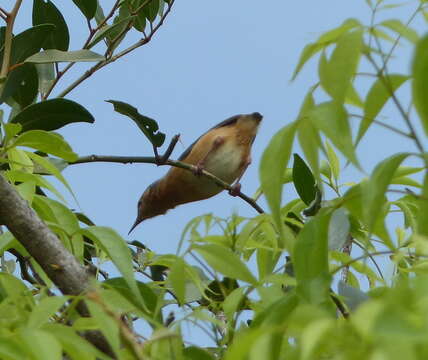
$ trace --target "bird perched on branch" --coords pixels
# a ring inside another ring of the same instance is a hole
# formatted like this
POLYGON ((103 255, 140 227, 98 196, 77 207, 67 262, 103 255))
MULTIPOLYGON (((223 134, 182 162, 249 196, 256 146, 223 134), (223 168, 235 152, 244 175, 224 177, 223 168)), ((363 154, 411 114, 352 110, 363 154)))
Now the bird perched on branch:
POLYGON ((251 161, 251 147, 254 141, 262 116, 259 112, 250 114, 236 115, 216 125, 201 136, 182 154, 178 160, 195 166, 195 171, 190 171, 176 167, 172 167, 165 176, 151 184, 145 191, 138 202, 138 215, 129 233, 144 220, 166 213, 170 209, 182 204, 210 198, 223 190, 220 186, 216 184, 210 179, 201 176, 203 169, 229 184, 235 183, 230 191, 231 195, 237 195, 240 191, 240 180, 251 161))

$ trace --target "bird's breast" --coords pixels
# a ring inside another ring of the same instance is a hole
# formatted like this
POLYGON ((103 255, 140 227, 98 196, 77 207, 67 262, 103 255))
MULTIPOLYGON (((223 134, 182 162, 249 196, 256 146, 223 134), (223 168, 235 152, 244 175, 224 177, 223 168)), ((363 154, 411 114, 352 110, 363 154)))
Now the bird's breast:
POLYGON ((232 183, 240 174, 242 167, 245 162, 246 155, 243 146, 239 146, 233 139, 227 139, 218 149, 208 156, 205 162, 205 169, 209 172, 228 183, 232 183))

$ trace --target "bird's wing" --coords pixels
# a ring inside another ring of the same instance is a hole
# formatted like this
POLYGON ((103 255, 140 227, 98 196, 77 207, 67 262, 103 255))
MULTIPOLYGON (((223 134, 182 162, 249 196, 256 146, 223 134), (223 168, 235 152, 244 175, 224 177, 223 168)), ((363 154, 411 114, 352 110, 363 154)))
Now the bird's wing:
POLYGON ((196 140, 182 153, 178 159, 180 161, 184 160, 190 153, 195 144, 199 141, 199 139, 212 130, 215 129, 235 124, 241 115, 235 115, 219 123, 213 127, 211 128, 203 134, 196 140))

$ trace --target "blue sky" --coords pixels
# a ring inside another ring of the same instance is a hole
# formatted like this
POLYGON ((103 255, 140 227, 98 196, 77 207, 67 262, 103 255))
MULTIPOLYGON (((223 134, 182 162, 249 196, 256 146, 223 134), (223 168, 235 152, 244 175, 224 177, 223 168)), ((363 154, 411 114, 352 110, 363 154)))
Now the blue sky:
MULTIPOLYGON (((354 17, 368 25, 371 14, 364 1, 301 1, 295 2, 273 1, 265 5, 255 1, 231 0, 210 1, 190 0, 177 0, 171 15, 152 41, 147 45, 98 72, 67 96, 83 105, 96 117, 96 123, 71 125, 61 131, 79 155, 97 154, 116 155, 152 155, 151 146, 130 120, 114 112, 111 105, 103 101, 109 99, 125 101, 137 107, 140 112, 157 120, 162 130, 170 137, 177 133, 181 134, 182 143, 178 144, 172 158, 176 158, 196 138, 214 124, 234 114, 258 111, 265 116, 253 149, 253 162, 242 181, 243 191, 251 196, 258 187, 258 166, 262 152, 275 132, 295 118, 306 91, 317 79, 316 71, 317 61, 311 61, 294 83, 289 82, 303 46, 315 39, 323 32, 337 26, 348 17, 354 17)), ((164 174, 168 169, 144 164, 125 165, 111 164, 84 164, 66 169, 65 174, 76 194, 82 210, 98 224, 115 227, 126 239, 138 239, 159 253, 174 252, 184 225, 195 216, 209 212, 219 216, 229 216, 234 211, 245 216, 253 216, 255 211, 239 199, 224 193, 206 201, 185 205, 171 211, 166 215, 142 223, 129 238, 125 235, 136 217, 136 203, 146 186, 164 174)), ((403 145, 403 150, 413 148, 401 138, 380 129, 374 129, 361 144, 358 154, 365 169, 370 169, 379 161, 397 148, 397 142, 403 145)), ((55 1, 62 11, 71 30, 71 49, 78 49, 88 34, 85 21, 71 1, 55 1)), ((417 5, 415 1, 410 5, 381 14, 385 18, 398 16, 405 20, 417 5)), ((409 66, 409 46, 399 49, 404 56, 394 60, 397 71, 407 73, 409 66)), ((16 29, 30 24, 31 2, 24 2, 16 29)), ((89 65, 80 64, 63 79, 62 86, 74 80, 89 65)), ((347 168, 344 179, 358 180, 365 175, 347 168)), ((359 84, 364 95, 369 83, 363 79, 359 84)), ((113 1, 101 1, 106 12, 111 6, 113 1)), ((285 192, 284 202, 295 194, 285 192)), ((138 39, 136 34, 129 41, 138 39)))
MULTIPOLYGON (((176 0, 172 13, 164 25, 149 44, 98 72, 67 96, 85 106, 96 118, 95 124, 73 124, 60 131, 81 156, 92 154, 115 155, 152 155, 151 146, 132 121, 114 112, 111 105, 103 101, 109 99, 120 100, 138 107, 140 112, 157 120, 162 130, 169 138, 179 132, 183 143, 178 144, 172 158, 178 158, 181 152, 201 134, 215 124, 235 114, 258 111, 265 116, 253 148, 253 162, 242 181, 242 191, 251 196, 259 186, 258 172, 259 160, 272 135, 282 127, 295 119, 302 101, 309 87, 317 81, 317 61, 311 61, 294 83, 289 80, 303 47, 323 32, 337 26, 347 18, 354 17, 368 25, 371 13, 364 1, 323 0, 282 1, 224 0, 209 1, 193 0, 176 0)), ((159 253, 175 253, 184 225, 194 217, 209 212, 222 217, 230 216, 234 211, 244 216, 252 216, 257 213, 245 203, 224 193, 208 200, 178 207, 167 214, 144 222, 128 238, 127 233, 135 219, 137 201, 146 187, 166 172, 167 168, 144 164, 125 165, 93 163, 73 166, 64 171, 77 197, 82 211, 99 225, 112 227, 128 240, 137 239, 159 253)), ((393 152, 414 150, 412 144, 393 134, 378 128, 373 128, 361 143, 358 154, 365 170, 369 171, 374 165, 393 152)), ((71 30, 71 50, 80 48, 87 35, 86 21, 71 1, 57 0, 55 4, 61 9, 71 30)), ((392 70, 403 73, 408 73, 411 47, 405 41, 399 56, 393 60, 392 70)), ((384 12, 382 18, 399 17, 405 21, 417 5, 416 1, 404 7, 384 12)), ((17 23, 17 32, 31 24, 31 1, 25 1, 17 23)), ((63 79, 60 89, 72 81, 87 68, 87 64, 80 64, 63 79)), ((344 181, 359 180, 366 175, 347 167, 344 171, 344 181)), ((359 79, 358 85, 364 97, 370 83, 359 79)), ((415 23, 420 34, 425 30, 423 19, 417 19, 415 23)), ((284 195, 284 203, 295 197, 294 193, 287 190, 284 195)), ((400 93, 401 99, 408 100, 408 88, 404 87, 400 93)), ((395 114, 388 122, 403 127, 395 114)), ((106 12, 114 1, 101 1, 106 12)), ((7 0, 4 8, 11 8, 13 1, 7 0)), ((394 114, 392 107, 388 107, 385 114, 394 114)), ((262 199, 260 204, 267 208, 262 199)))
MULTIPOLYGON (((253 150, 253 162, 243 179, 243 191, 251 195, 258 187, 258 165, 262 152, 275 132, 295 118, 306 91, 316 80, 316 61, 311 62, 293 84, 289 80, 304 45, 318 37, 322 32, 338 25, 347 17, 355 17, 367 24, 371 13, 363 1, 305 1, 293 2, 273 1, 266 7, 255 1, 183 1, 177 0, 172 14, 151 43, 96 74, 68 96, 83 104, 95 115, 95 125, 72 125, 63 132, 78 154, 151 155, 151 147, 132 122, 112 111, 112 106, 102 100, 113 99, 125 101, 139 108, 140 112, 156 119, 168 137, 180 132, 183 143, 178 145, 172 157, 176 157, 199 135, 214 124, 234 114, 258 111, 265 116, 253 150)), ((65 173, 77 195, 83 211, 96 220, 98 224, 112 226, 125 236, 136 215, 136 202, 146 186, 165 173, 167 169, 143 164, 127 165, 105 164, 87 164, 67 169, 65 173)), ((203 213, 212 212, 219 216, 228 216, 234 211, 251 217, 255 211, 240 200, 224 193, 212 199, 179 207, 165 215, 142 223, 129 239, 138 239, 158 252, 173 252, 185 224, 192 218, 203 213)), ((365 169, 369 169, 396 148, 397 140, 406 145, 402 139, 375 129, 361 145, 359 155, 365 169)), ((80 17, 71 6, 67 18, 71 28, 80 17)), ((408 59, 399 59, 399 71, 408 72, 408 59)), ((348 179, 359 179, 364 175, 351 170, 348 179)), ((410 13, 415 5, 400 8, 400 14, 410 13)), ((398 11, 391 11, 382 16, 396 16, 398 11)), ((76 47, 82 42, 74 41, 76 47)))

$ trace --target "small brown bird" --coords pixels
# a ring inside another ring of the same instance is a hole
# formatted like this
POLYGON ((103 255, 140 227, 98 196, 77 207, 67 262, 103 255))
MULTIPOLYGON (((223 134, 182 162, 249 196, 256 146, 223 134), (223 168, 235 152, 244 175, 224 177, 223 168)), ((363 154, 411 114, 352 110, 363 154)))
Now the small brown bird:
POLYGON ((227 183, 231 184, 236 181, 230 194, 235 195, 240 191, 240 180, 251 161, 251 147, 254 141, 262 116, 259 112, 250 114, 236 115, 220 123, 209 130, 200 137, 182 154, 178 160, 188 164, 195 165, 197 170, 193 173, 177 167, 172 167, 165 176, 151 184, 145 191, 138 202, 138 213, 137 218, 129 233, 144 220, 166 213, 170 209, 182 204, 209 198, 224 190, 210 179, 200 176, 202 170, 206 170, 227 183))

